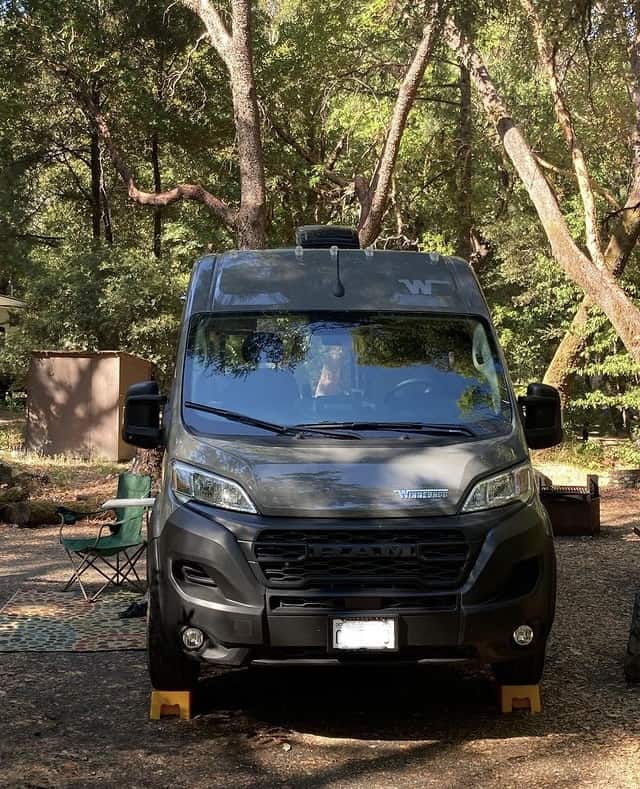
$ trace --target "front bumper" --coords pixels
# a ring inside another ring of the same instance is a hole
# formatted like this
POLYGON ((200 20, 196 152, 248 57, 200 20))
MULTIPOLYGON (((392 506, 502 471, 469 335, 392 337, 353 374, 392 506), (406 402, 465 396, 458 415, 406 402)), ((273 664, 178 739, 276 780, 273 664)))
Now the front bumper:
POLYGON ((154 514, 148 564, 152 591, 158 598, 162 629, 168 641, 181 645, 180 634, 185 626, 196 626, 208 637, 201 651, 186 653, 195 659, 223 666, 239 666, 254 662, 438 661, 443 662, 478 660, 487 664, 514 659, 543 648, 553 620, 555 599, 555 561, 552 537, 546 513, 536 498, 526 506, 503 507, 500 511, 438 518, 387 519, 372 521, 349 521, 349 530, 380 528, 439 530, 456 528, 471 536, 474 546, 462 580, 456 587, 398 591, 373 582, 364 588, 342 590, 333 583, 330 588, 296 589, 274 588, 261 572, 252 549, 258 536, 266 530, 321 530, 345 528, 345 520, 265 518, 191 506, 178 506, 163 517, 162 509, 154 514), (396 617, 399 649, 390 653, 334 652, 331 643, 331 618, 351 616, 396 617), (536 635, 530 648, 519 647, 511 640, 514 628, 528 623, 536 635))

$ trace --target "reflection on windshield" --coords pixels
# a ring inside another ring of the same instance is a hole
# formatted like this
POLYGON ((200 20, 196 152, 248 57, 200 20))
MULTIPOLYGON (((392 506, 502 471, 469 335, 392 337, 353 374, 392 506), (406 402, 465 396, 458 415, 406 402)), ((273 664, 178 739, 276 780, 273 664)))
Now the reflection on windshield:
POLYGON ((407 314, 354 313, 280 314, 235 315, 200 314, 192 318, 184 373, 183 400, 238 412, 281 425, 352 422, 416 422, 468 426, 478 435, 501 433, 510 428, 511 412, 505 379, 490 336, 481 322, 475 319, 407 314))

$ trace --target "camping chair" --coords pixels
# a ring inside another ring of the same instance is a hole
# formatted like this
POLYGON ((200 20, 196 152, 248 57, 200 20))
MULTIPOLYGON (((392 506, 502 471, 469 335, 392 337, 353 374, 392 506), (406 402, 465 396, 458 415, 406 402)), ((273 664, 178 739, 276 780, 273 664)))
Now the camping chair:
POLYGON ((134 566, 146 548, 146 541, 142 536, 143 517, 154 500, 149 498, 152 477, 126 473, 119 474, 117 499, 105 502, 100 510, 88 513, 82 513, 60 506, 57 511, 61 519, 59 538, 71 562, 74 572, 64 588, 64 592, 77 580, 85 600, 92 602, 111 584, 119 587, 126 581, 144 594, 145 589, 134 566), (110 509, 116 514, 116 521, 108 521, 101 525, 96 537, 69 539, 62 536, 64 527, 110 509), (107 581, 90 599, 84 588, 81 577, 91 566, 107 581), (125 502, 129 499, 133 500, 130 506, 125 502), (96 565, 99 560, 102 566, 96 565), (103 536, 104 531, 110 532, 103 536))

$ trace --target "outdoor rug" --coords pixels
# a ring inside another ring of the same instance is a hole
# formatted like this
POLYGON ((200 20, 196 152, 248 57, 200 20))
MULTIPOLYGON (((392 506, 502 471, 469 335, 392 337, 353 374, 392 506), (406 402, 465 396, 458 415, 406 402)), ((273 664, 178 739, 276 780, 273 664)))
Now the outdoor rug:
POLYGON ((46 589, 23 588, 17 591, 0 610, 0 652, 85 652, 127 650, 141 650, 145 648, 145 618, 119 619, 118 614, 126 609, 131 602, 141 599, 140 593, 120 590, 104 594, 93 603, 87 603, 79 593, 57 591, 46 589))

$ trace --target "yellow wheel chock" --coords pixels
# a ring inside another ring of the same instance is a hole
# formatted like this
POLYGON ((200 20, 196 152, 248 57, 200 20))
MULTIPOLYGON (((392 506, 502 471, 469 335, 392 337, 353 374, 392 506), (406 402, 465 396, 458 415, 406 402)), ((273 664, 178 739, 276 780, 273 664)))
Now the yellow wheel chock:
POLYGON ((529 709, 531 713, 537 713, 541 712, 540 690, 539 685, 502 685, 500 688, 500 701, 502 713, 509 713, 516 709, 529 709))
POLYGON ((182 720, 189 720, 191 717, 191 701, 192 693, 189 691, 163 691, 153 689, 151 695, 150 711, 149 716, 151 720, 158 720, 163 717, 172 716, 178 716, 182 720))

